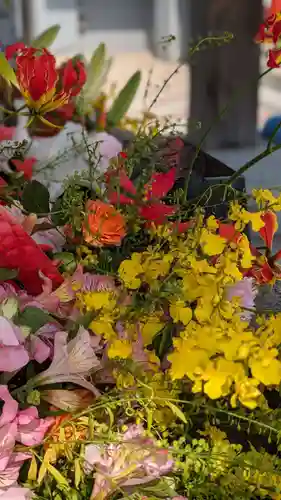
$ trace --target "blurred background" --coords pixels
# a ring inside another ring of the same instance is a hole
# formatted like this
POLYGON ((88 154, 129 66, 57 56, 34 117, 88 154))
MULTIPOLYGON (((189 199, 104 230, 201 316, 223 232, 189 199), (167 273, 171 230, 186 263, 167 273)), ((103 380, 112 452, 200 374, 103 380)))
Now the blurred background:
MULTIPOLYGON (((278 8, 278 0, 203 0, 0 0, 0 41, 5 45, 22 38, 30 40, 51 25, 57 23, 61 25, 61 30, 53 48, 57 55, 63 58, 76 53, 83 53, 89 57, 100 42, 105 42, 109 52, 115 57, 110 79, 119 86, 138 68, 143 72, 143 85, 132 109, 133 113, 139 111, 143 106, 142 98, 149 74, 152 73, 147 101, 151 100, 164 81, 176 68, 178 61, 183 62, 182 66, 166 87, 155 106, 154 111, 162 115, 171 114, 176 120, 185 122, 191 113, 191 118, 197 121, 207 119, 197 107, 200 103, 206 115, 206 104, 202 95, 202 88, 198 89, 200 95, 199 102, 196 94, 197 84, 191 85, 191 74, 193 60, 196 67, 196 58, 190 57, 190 49, 195 46, 199 39, 209 34, 221 34, 225 31, 233 31, 238 40, 219 50, 211 44, 201 52, 201 69, 195 68, 196 77, 201 84, 203 78, 207 83, 209 96, 214 112, 219 112, 211 94, 217 94, 218 108, 229 95, 237 82, 256 77, 265 64, 264 54, 253 44, 252 40, 265 11, 278 8), (217 83, 206 74, 206 64, 212 67, 211 72, 216 75, 217 83), (229 54, 235 67, 227 68, 223 59, 229 60, 229 54), (225 67, 225 75, 221 71, 219 59, 225 67), (234 75, 235 84, 231 85, 231 71, 234 75), (222 82, 226 77, 227 73, 229 82, 222 82)), ((241 132, 242 138, 234 137, 232 126, 229 132, 231 137, 225 137, 226 131, 224 125, 223 132, 224 137, 217 140, 213 137, 209 142, 211 147, 224 147, 238 142, 240 146, 252 143, 256 127, 260 128, 271 113, 281 112, 281 102, 278 95, 281 70, 272 72, 262 80, 257 103, 254 85, 250 90, 251 97, 243 99, 247 104, 251 126, 247 123, 241 132)), ((242 117, 238 114, 236 118, 232 117, 232 123, 237 120, 241 123, 242 117)), ((246 106, 240 105, 244 112, 246 106)))
MULTIPOLYGON (((130 112, 134 117, 147 108, 166 81, 164 89, 151 110, 161 116, 169 115, 180 128, 188 131, 191 140, 196 143, 205 137, 203 147, 235 170, 260 152, 266 144, 261 132, 266 120, 273 116, 281 116, 281 69, 274 69, 259 80, 259 75, 266 70, 266 47, 255 44, 253 40, 264 17, 273 12, 281 10, 281 0, 5 0, 0 0, 0 31, 2 44, 6 45, 21 39, 29 41, 53 24, 61 24, 61 29, 52 49, 60 61, 81 52, 88 58, 100 42, 104 42, 114 59, 109 77, 108 88, 114 83, 119 89, 138 68, 142 71, 142 84, 130 112), (199 41, 206 36, 210 37, 209 42, 201 44, 200 50, 192 54, 199 41), (226 43, 230 37, 229 33, 234 33, 234 39, 226 43)), ((281 153, 277 152, 254 167, 246 176, 247 188, 281 186, 281 153)))

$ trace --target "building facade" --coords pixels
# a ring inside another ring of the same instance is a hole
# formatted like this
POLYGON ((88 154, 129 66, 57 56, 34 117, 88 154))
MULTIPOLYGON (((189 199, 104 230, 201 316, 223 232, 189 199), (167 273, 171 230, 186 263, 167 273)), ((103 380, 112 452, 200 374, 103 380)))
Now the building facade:
POLYGON ((2 43, 9 43, 23 34, 22 4, 28 9, 29 27, 33 38, 52 24, 61 24, 61 29, 53 48, 59 52, 75 47, 83 49, 86 45, 94 48, 102 41, 107 44, 110 53, 123 52, 139 52, 149 50, 161 57, 174 60, 184 57, 187 50, 188 28, 188 10, 191 0, 25 0, 10 0, 8 9, 6 0, 0 0, 0 23, 2 43), (171 35, 177 38, 171 42, 167 41, 171 35))

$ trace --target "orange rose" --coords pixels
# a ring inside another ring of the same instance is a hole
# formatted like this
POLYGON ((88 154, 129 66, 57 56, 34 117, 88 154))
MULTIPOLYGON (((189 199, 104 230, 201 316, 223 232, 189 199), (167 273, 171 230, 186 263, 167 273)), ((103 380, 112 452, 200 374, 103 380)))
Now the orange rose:
POLYGON ((93 246, 99 247, 107 245, 120 245, 126 233, 125 228, 125 220, 121 213, 116 210, 114 206, 98 201, 88 200, 86 207, 86 218, 83 227, 84 241, 93 246))

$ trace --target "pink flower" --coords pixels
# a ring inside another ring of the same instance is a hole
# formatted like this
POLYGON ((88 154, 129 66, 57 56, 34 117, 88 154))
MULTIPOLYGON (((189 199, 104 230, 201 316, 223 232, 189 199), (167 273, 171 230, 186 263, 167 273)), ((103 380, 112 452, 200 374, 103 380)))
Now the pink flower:
POLYGON ((24 488, 15 486, 10 488, 0 491, 0 499, 3 500, 30 500, 33 496, 33 495, 32 491, 26 488, 24 488))
POLYGON ((24 445, 29 446, 33 446, 41 444, 45 435, 45 434, 54 421, 53 418, 48 417, 44 419, 38 417, 38 411, 36 407, 30 407, 23 411, 19 411, 16 418, 17 428, 17 433, 16 440, 24 445))
POLYGON ((9 488, 15 484, 18 478, 20 469, 25 461, 30 459, 31 457, 30 453, 19 453, 15 452, 10 455, 9 460, 5 468, 0 470, 0 499, 1 497, 1 488, 6 487, 4 488, 9 488))
MULTIPOLYGON (((7 438, 12 446, 6 447, 6 453, 8 449, 13 449, 14 443, 17 441, 27 446, 40 445, 48 428, 53 424, 54 419, 50 417, 43 419, 39 418, 37 407, 31 407, 24 410, 18 410, 18 403, 13 399, 8 390, 7 386, 2 385, 0 388, 0 398, 5 402, 2 410, 2 414, 0 418, 0 433, 4 428, 7 433, 7 438)), ((2 446, 2 452, 3 450, 3 444, 2 446)))
MULTIPOLYGON (((240 304, 242 309, 244 308, 249 309, 255 309, 255 299, 258 291, 254 283, 254 279, 246 277, 233 285, 227 287, 226 294, 228 300, 230 301, 235 298, 239 299, 240 304)), ((241 315, 241 319, 248 321, 250 321, 253 314, 253 312, 245 310, 241 315)))
POLYGON ((28 346, 28 350, 30 357, 39 363, 43 363, 44 361, 50 357, 51 351, 50 347, 39 337, 38 332, 37 335, 30 335, 27 340, 26 342, 26 346, 28 346))
POLYGON ((29 361, 29 356, 27 351, 24 345, 24 339, 22 334, 20 328, 15 325, 10 321, 4 317, 0 315, 0 371, 7 372, 13 372, 18 370, 25 366, 29 361))
POLYGON ((10 489, 17 481, 20 469, 25 460, 31 459, 31 455, 27 453, 14 452, 14 447, 17 442, 29 446, 37 445, 41 443, 47 430, 53 423, 54 419, 49 417, 45 419, 39 418, 37 409, 34 406, 19 412, 17 400, 16 402, 10 394, 7 387, 2 385, 0 388, 0 399, 4 401, 3 409, 0 417, 0 498, 3 497, 3 500, 7 498, 17 498, 15 497, 5 497, 6 493, 11 493, 10 489), (8 488, 3 495, 1 488, 8 488))
POLYGON ((146 437, 142 426, 135 425, 131 425, 126 432, 122 435, 120 444, 110 444, 104 447, 100 447, 96 445, 87 445, 85 449, 85 473, 90 474, 95 468, 96 472, 94 485, 91 498, 100 498, 105 499, 119 487, 124 488, 136 485, 148 483, 170 472, 173 466, 173 462, 170 458, 167 450, 159 448, 154 440, 146 437))

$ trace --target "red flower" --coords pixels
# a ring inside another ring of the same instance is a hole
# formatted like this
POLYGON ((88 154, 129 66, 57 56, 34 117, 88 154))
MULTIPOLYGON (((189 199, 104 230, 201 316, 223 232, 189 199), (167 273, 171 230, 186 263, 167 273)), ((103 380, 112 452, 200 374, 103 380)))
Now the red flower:
POLYGON ((151 222, 158 224, 164 223, 167 217, 173 215, 178 208, 174 206, 168 206, 160 201, 172 188, 175 182, 176 168, 171 168, 169 172, 165 173, 157 173, 153 174, 149 183, 145 185, 143 195, 141 200, 137 200, 137 192, 136 188, 125 172, 124 170, 109 173, 107 179, 110 180, 116 175, 120 188, 127 194, 118 193, 117 191, 109 192, 109 201, 113 204, 124 204, 137 205, 140 217, 151 222))
MULTIPOLYGON (((56 61, 54 56, 46 49, 39 50, 34 48, 26 48, 21 50, 16 59, 17 68, 16 72, 17 78, 21 92, 29 108, 35 110, 37 114, 42 115, 59 108, 68 102, 73 95, 77 95, 85 82, 86 77, 83 63, 79 62, 78 69, 74 68, 71 61, 64 67, 62 74, 62 89, 59 91, 56 90, 59 77, 59 73, 56 69, 56 61)), ((41 120, 46 123, 46 120, 41 116, 41 120)))
POLYGON ((279 49, 270 49, 268 53, 268 57, 267 66, 270 68, 276 68, 280 67, 281 61, 281 50, 279 49))
MULTIPOLYGON (((273 12, 270 16, 266 18, 263 24, 261 24, 258 32, 254 40, 258 43, 270 43, 277 44, 278 41, 281 35, 281 12, 273 12)), ((280 66, 281 60, 281 51, 275 48, 268 51, 268 57, 267 66, 270 68, 276 68, 280 66)))
POLYGON ((261 216, 265 224, 260 230, 259 233, 265 243, 266 247, 265 255, 255 248, 251 246, 251 251, 256 260, 251 270, 246 275, 254 277, 259 284, 269 283, 273 282, 276 278, 281 278, 281 269, 277 262, 281 257, 281 251, 278 251, 276 254, 272 255, 271 250, 272 250, 273 238, 278 228, 277 217, 275 213, 271 211, 267 211, 261 216))
POLYGON ((117 179, 117 184, 116 188, 121 189, 121 194, 117 191, 111 191, 109 185, 109 201, 113 204, 128 204, 137 206, 140 217, 148 221, 153 222, 157 225, 165 223, 168 217, 175 214, 177 207, 168 205, 160 201, 174 186, 176 178, 176 165, 178 164, 180 152, 185 143, 178 137, 169 143, 169 148, 164 157, 166 163, 170 168, 167 173, 154 173, 151 177, 150 181, 144 186, 144 191, 140 200, 136 188, 127 175, 122 164, 122 160, 127 159, 127 154, 122 152, 118 155, 123 159, 120 161, 121 168, 108 172, 107 177, 108 184, 113 180, 117 179))
POLYGON ((57 109, 56 113, 64 120, 67 121, 71 120, 75 111, 75 106, 73 102, 68 102, 68 103, 57 109))
POLYGON ((18 172, 23 172, 25 180, 29 180, 32 178, 33 172, 33 166, 37 161, 37 159, 33 157, 29 157, 31 158, 27 158, 23 161, 17 159, 13 159, 12 162, 18 172))
POLYGON ((83 62, 79 60, 75 61, 75 67, 71 58, 65 65, 62 72, 62 86, 65 92, 71 96, 77 96, 80 92, 86 81, 87 76, 83 62))
POLYGON ((17 42, 17 43, 7 46, 5 50, 5 55, 8 60, 10 59, 16 54, 22 50, 26 48, 25 44, 21 42, 17 42))
POLYGON ((13 140, 14 135, 16 131, 16 127, 14 127, 0 126, 0 141, 7 140, 13 140))
POLYGON ((58 286, 63 282, 63 278, 59 273, 53 263, 42 251, 36 243, 4 208, 0 206, 0 268, 18 269, 18 277, 25 287, 26 291, 32 295, 36 295, 42 292, 42 286, 43 282, 39 274, 42 273, 52 281, 54 287, 58 286))

